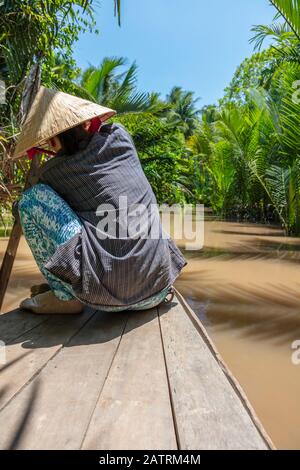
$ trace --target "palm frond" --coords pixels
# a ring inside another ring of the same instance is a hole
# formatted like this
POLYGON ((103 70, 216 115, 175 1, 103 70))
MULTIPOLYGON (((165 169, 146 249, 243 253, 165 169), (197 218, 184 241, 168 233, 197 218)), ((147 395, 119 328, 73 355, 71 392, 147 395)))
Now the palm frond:
POLYGON ((250 30, 256 34, 250 39, 250 43, 254 43, 254 47, 256 50, 260 50, 265 40, 268 38, 274 39, 281 42, 292 39, 294 38, 294 34, 287 22, 281 23, 274 23, 270 25, 258 25, 254 27, 250 30))
POLYGON ((121 0, 114 0, 115 13, 115 16, 119 17, 118 18, 118 23, 120 27, 121 25, 121 0))
POLYGON ((300 41, 300 0, 270 0, 271 3, 285 20, 289 25, 291 29, 300 41))

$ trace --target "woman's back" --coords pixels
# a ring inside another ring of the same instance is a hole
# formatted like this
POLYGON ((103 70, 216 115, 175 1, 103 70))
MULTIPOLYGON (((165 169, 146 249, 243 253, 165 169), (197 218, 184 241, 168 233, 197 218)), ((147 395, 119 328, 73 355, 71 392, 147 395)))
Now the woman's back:
POLYGON ((42 167, 40 181, 51 185, 69 204, 77 213, 93 212, 90 216, 93 221, 97 207, 101 204, 111 204, 118 209, 120 196, 126 196, 129 204, 140 203, 150 204, 156 202, 154 194, 144 173, 130 136, 120 124, 110 124, 102 126, 101 132, 93 135, 87 147, 71 156, 66 156, 62 153, 50 160, 42 167))
POLYGON ((42 166, 39 182, 48 184, 59 193, 79 216, 83 224, 82 234, 61 247, 46 265, 47 269, 72 284, 78 296, 90 304, 115 305, 132 304, 159 291, 172 283, 185 264, 185 260, 172 241, 162 237, 160 223, 156 218, 153 209, 157 203, 150 185, 143 171, 132 140, 123 126, 114 123, 102 126, 100 133, 94 134, 86 148, 70 156, 60 154, 42 166), (153 213, 152 224, 156 222, 155 237, 138 236, 132 232, 132 228, 138 228, 135 220, 125 227, 124 223, 126 210, 131 211, 139 206, 139 217, 145 221, 141 214, 141 210, 148 215, 153 213), (66 260, 63 267, 60 259, 66 260))

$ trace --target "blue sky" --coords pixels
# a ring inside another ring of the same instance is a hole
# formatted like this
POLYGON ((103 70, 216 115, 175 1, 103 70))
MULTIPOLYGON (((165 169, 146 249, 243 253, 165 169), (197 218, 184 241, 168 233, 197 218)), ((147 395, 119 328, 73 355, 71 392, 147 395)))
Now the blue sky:
POLYGON ((101 0, 96 16, 100 35, 96 36, 88 34, 82 35, 74 50, 74 56, 81 68, 91 64, 98 65, 105 56, 123 56, 128 58, 129 63, 136 61, 139 67, 138 86, 141 91, 159 91, 163 98, 175 84, 185 89, 194 91, 196 96, 201 98, 199 106, 213 103, 222 97, 223 90, 229 83, 236 68, 244 58, 251 55, 253 47, 249 42, 252 24, 270 24, 276 12, 266 0, 122 0, 122 24, 120 29, 113 13, 113 0, 101 0))

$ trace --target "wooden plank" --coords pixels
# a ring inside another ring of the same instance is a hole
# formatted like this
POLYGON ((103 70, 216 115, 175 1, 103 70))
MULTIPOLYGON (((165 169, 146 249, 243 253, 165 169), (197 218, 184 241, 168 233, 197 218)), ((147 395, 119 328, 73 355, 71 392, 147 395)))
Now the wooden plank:
MULTIPOLYGON (((5 295, 11 274, 13 266, 16 256, 22 233, 22 227, 20 221, 19 214, 14 222, 9 238, 8 244, 5 253, 0 269, 0 310, 3 304, 5 295)), ((32 185, 36 181, 39 164, 38 156, 36 154, 32 160, 30 166, 26 179, 24 189, 25 190, 32 185)))
POLYGON ((17 338, 22 335, 44 322, 49 318, 47 315, 38 315, 18 309, 16 309, 9 312, 3 313, 0 316, 0 340, 7 344, 8 343, 13 341, 17 338))
MULTIPOLYGON (((95 312, 88 308, 83 314, 69 316, 59 315, 49 316, 47 320, 41 323, 34 328, 22 335, 6 346, 5 350, 6 354, 6 365, 0 365, 1 383, 0 410, 21 390, 24 385, 28 383, 62 347, 63 344, 67 343, 70 339, 89 319, 95 312)), ((40 316, 36 315, 37 319, 40 316)))
POLYGON ((82 448, 87 449, 122 449, 126 450, 135 449, 176 449, 177 445, 170 401, 160 333, 157 314, 157 309, 143 312, 132 312, 112 367, 96 407, 85 439, 82 448))
POLYGON ((235 391, 249 415, 251 420, 252 420, 262 438, 266 443, 267 447, 272 450, 276 450, 276 448, 270 437, 264 428, 251 404, 248 399, 246 394, 237 379, 231 372, 229 368, 218 351, 216 346, 213 342, 199 318, 188 304, 180 293, 175 289, 178 299, 195 327, 206 343, 219 365, 225 375, 235 391))
MULTIPOLYGON (((0 269, 0 310, 3 304, 4 298, 16 255, 22 232, 22 227, 18 216, 14 223, 9 239, 8 245, 0 269)), ((39 63, 32 65, 23 87, 19 112, 17 117, 19 125, 23 124, 40 86, 41 74, 41 67, 39 63)), ((36 176, 39 165, 39 160, 36 154, 31 161, 30 168, 26 176, 26 182, 25 180, 24 190, 28 188, 32 183, 36 176)))
POLYGON ((202 332, 203 327, 199 327, 200 321, 195 319, 198 324, 192 322, 186 311, 175 296, 173 307, 165 306, 158 308, 165 354, 178 440, 180 448, 186 450, 191 449, 204 450, 217 449, 222 450, 233 449, 267 449, 271 447, 258 428, 243 400, 238 390, 234 386, 221 362, 207 342, 202 332))
MULTIPOLYGON (((121 313, 116 314, 101 312, 96 312, 93 318, 72 339, 43 369, 0 413, 0 449, 12 448, 19 449, 79 449, 82 442, 97 401, 120 341, 126 322, 127 316, 121 313)), ((57 324, 56 334, 59 334, 60 325, 57 324)))
POLYGON ((13 225, 4 257, 1 265, 0 272, 0 309, 2 306, 3 302, 9 280, 19 244, 22 232, 22 228, 19 220, 16 220, 13 225))

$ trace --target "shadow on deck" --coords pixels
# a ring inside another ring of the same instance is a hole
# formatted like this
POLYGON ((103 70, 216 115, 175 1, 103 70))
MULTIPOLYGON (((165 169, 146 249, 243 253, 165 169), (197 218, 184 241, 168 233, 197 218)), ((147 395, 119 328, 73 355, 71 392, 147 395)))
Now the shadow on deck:
POLYGON ((5 342, 6 363, 1 368, 0 403, 0 449, 162 449, 267 449, 273 446, 254 413, 244 394, 215 349, 198 318, 178 293, 172 304, 143 312, 123 312, 114 314, 87 309, 83 314, 68 316, 40 316, 17 310, 2 314, 0 318, 0 339, 5 342))

